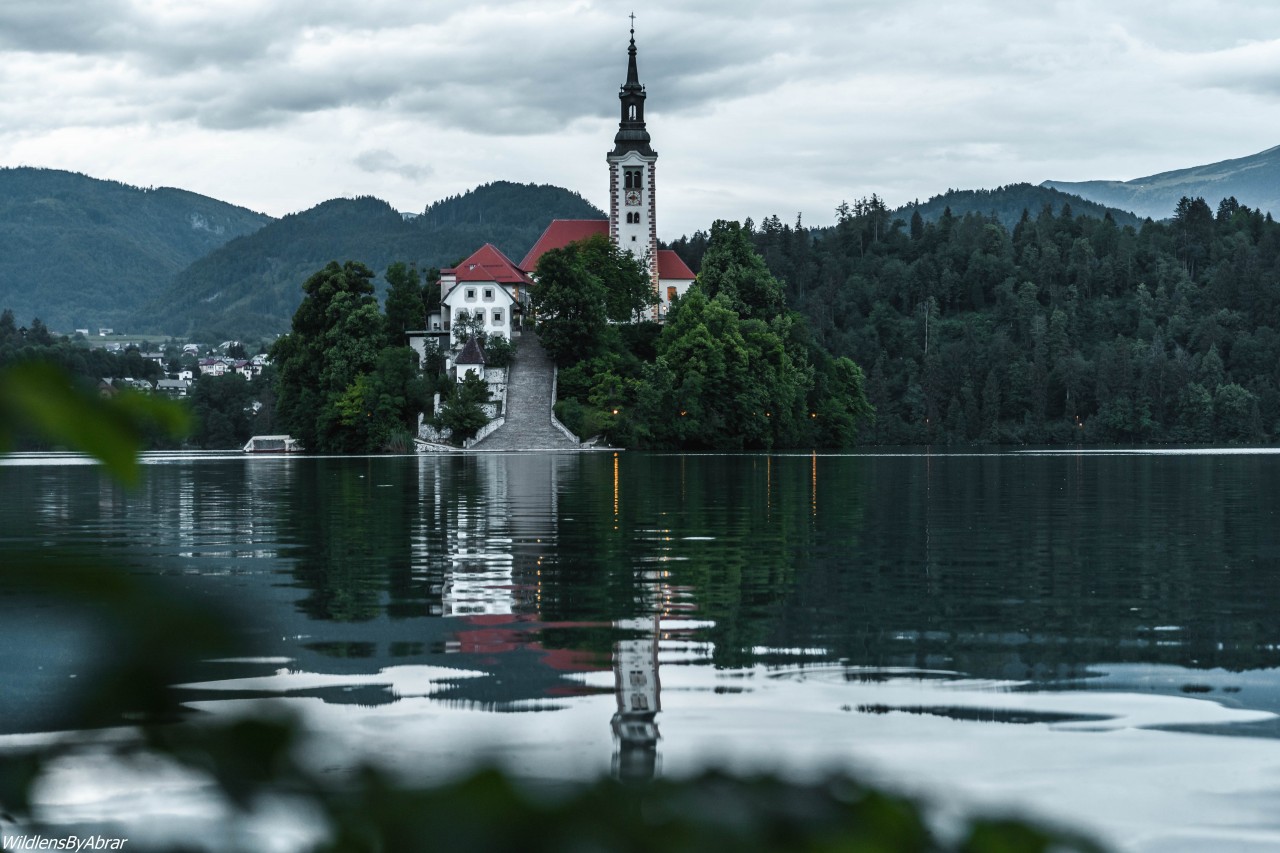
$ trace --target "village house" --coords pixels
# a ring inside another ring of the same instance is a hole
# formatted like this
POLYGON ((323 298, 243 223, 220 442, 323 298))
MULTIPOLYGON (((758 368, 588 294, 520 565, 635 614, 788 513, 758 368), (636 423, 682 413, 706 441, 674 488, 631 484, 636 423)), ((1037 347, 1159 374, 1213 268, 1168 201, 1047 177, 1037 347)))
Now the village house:
MULTIPOLYGON (((473 322, 475 331, 484 332, 486 336, 511 339, 513 329, 524 311, 532 279, 492 244, 486 244, 455 267, 442 269, 440 279, 440 309, 428 316, 428 328, 434 332, 447 332, 468 321, 473 322)), ((466 343, 465 339, 456 342, 460 346, 466 343)))
POLYGON ((189 379, 164 379, 158 380, 155 389, 156 393, 176 398, 180 398, 188 396, 193 382, 189 379))
POLYGON ((234 360, 220 357, 209 357, 200 360, 198 364, 201 376, 222 376, 229 372, 234 364, 234 360))

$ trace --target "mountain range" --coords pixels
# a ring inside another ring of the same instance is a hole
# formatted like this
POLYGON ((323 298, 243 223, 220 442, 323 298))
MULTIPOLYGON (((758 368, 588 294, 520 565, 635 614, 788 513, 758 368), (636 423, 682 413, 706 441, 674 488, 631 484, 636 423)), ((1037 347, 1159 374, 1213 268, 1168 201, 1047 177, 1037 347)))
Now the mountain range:
POLYGON ((256 232, 234 239, 180 271, 135 320, 136 328, 169 334, 223 339, 274 334, 287 330, 302 296, 301 283, 330 261, 359 260, 380 276, 390 264, 398 261, 415 264, 421 271, 452 265, 485 243, 493 243, 518 261, 553 218, 604 218, 604 214, 577 194, 554 186, 495 182, 430 205, 422 215, 408 219, 385 202, 375 198, 335 199, 269 223, 256 232))
POLYGON ((22 324, 37 316, 55 330, 117 326, 132 317, 150 297, 169 285, 183 268, 234 238, 260 229, 271 217, 190 192, 171 188, 144 189, 64 171, 23 167, 0 169, 0 308, 11 308, 22 324))
POLYGON ((1080 182, 1046 181, 1040 185, 1084 197, 1101 204, 1130 211, 1144 218, 1160 219, 1169 218, 1181 197, 1204 198, 1214 210, 1222 199, 1234 196, 1241 204, 1275 214, 1280 213, 1280 145, 1249 156, 1122 181, 1099 180, 1080 182))
MULTIPOLYGON (((406 217, 377 198, 334 199, 279 219, 180 189, 146 189, 57 170, 21 167, 0 169, 0 308, 12 308, 20 324, 38 317, 57 332, 118 326, 125 330, 222 339, 273 334, 286 330, 302 295, 301 282, 330 261, 361 260, 380 276, 392 261, 411 262, 423 270, 450 265, 488 241, 518 260, 553 218, 604 218, 604 214, 576 193, 554 186, 497 182, 433 203, 420 216, 406 217)), ((1248 157, 1126 181, 1046 182, 1040 185, 1014 184, 992 190, 954 190, 895 211, 906 220, 917 210, 925 220, 936 220, 948 207, 956 217, 972 212, 995 215, 1010 228, 1026 209, 1034 216, 1047 205, 1056 215, 1068 204, 1075 215, 1112 216, 1119 225, 1137 225, 1141 217, 1168 218, 1181 196, 1203 197, 1214 207, 1226 195, 1259 210, 1280 211, 1280 146, 1248 157)))

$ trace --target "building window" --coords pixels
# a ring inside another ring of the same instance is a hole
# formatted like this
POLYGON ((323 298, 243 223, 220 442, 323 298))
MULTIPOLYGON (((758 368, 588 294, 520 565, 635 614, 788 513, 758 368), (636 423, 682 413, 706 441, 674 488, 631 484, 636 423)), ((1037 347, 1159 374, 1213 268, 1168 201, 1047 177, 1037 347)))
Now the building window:
POLYGON ((670 303, 674 301, 677 294, 677 290, 675 286, 668 286, 667 291, 667 302, 670 303))
POLYGON ((624 189, 629 190, 637 190, 642 189, 641 170, 636 168, 627 168, 624 173, 624 189))
POLYGON ((476 297, 476 292, 474 288, 467 288, 465 292, 465 298, 468 300, 474 300, 476 297))
POLYGON ((499 309, 495 309, 492 313, 492 319, 494 325, 501 325, 503 321, 503 312, 499 309))
POLYGON ((485 288, 483 294, 484 292, 484 300, 493 300, 493 288, 485 288))

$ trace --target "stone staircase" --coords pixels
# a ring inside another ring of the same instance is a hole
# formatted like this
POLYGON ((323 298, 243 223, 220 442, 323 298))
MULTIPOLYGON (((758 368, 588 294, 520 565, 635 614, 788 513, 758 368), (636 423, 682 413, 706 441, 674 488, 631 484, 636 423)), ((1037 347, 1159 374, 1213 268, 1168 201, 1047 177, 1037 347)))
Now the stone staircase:
POLYGON ((552 421, 554 366, 534 332, 526 331, 516 340, 514 358, 508 374, 505 423, 492 433, 473 445, 471 449, 482 451, 521 451, 576 450, 579 445, 552 421))

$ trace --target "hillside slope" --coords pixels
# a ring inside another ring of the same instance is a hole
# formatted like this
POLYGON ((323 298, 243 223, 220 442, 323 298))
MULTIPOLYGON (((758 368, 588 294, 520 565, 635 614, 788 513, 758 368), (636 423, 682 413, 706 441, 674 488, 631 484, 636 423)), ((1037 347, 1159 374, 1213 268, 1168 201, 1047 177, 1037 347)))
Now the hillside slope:
POLYGON ((1046 181, 1041 185, 1077 194, 1100 203, 1132 211, 1143 218, 1164 219, 1171 217, 1180 197, 1202 197, 1215 209, 1222 199, 1233 196, 1242 204, 1274 214, 1280 213, 1280 145, 1265 151, 1245 157, 1142 177, 1127 181, 1096 181, 1076 182, 1046 181))
POLYGON ((1034 219, 1047 205, 1056 216, 1060 214, 1064 205, 1069 205, 1074 216, 1085 215, 1101 219, 1109 211, 1118 225, 1139 225, 1141 220, 1126 210, 1108 206, 1088 199, 1070 191, 1062 191, 1048 186, 1017 183, 990 190, 950 190, 923 203, 905 206, 896 211, 896 215, 909 220, 914 210, 919 210, 925 222, 937 221, 948 207, 956 218, 971 213, 986 215, 995 214, 1007 229, 1012 230, 1025 209, 1034 219))
POLYGON ((119 325, 171 283, 173 276, 193 261, 240 235, 251 233, 270 221, 270 217, 197 194, 172 188, 144 189, 64 171, 21 167, 0 169, 0 307, 12 308, 21 324, 38 317, 57 331, 119 325))
POLYGON ((302 297, 301 283, 330 261, 360 260, 380 276, 392 262, 416 263, 420 269, 447 266, 490 241, 517 260, 530 247, 551 219, 603 217, 602 213, 576 194, 557 187, 497 182, 433 204, 420 216, 408 220, 384 202, 372 197, 329 200, 309 210, 287 216, 250 235, 232 241, 183 270, 164 293, 136 318, 155 332, 223 337, 249 336, 285 332, 302 297))

